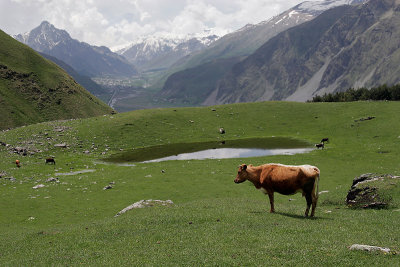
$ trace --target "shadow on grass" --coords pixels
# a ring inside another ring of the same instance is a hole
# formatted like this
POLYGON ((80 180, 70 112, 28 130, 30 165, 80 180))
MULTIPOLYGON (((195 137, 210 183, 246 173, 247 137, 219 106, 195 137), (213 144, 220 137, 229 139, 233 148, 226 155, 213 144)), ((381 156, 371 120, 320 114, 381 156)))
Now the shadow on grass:
POLYGON ((290 213, 282 212, 278 212, 272 213, 272 214, 267 211, 251 211, 248 213, 257 214, 271 214, 271 215, 275 214, 283 216, 290 217, 296 219, 301 219, 318 220, 333 220, 333 218, 329 218, 318 216, 318 215, 314 217, 306 217, 303 215, 294 214, 290 213))
POLYGON ((294 214, 282 212, 276 212, 274 213, 280 215, 297 219, 301 219, 318 220, 334 220, 331 218, 321 217, 317 215, 318 216, 312 217, 306 217, 303 215, 294 214))

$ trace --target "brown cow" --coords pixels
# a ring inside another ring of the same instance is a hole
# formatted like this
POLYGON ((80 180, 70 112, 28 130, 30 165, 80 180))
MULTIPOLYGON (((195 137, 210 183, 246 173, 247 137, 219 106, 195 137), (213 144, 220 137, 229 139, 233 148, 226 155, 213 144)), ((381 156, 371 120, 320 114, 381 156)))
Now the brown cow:
POLYGON ((277 192, 281 194, 288 195, 294 194, 298 192, 302 192, 302 195, 306 197, 307 207, 305 211, 305 215, 307 218, 311 204, 312 206, 311 217, 314 216, 318 198, 318 185, 320 172, 318 168, 310 165, 292 166, 270 163, 272 164, 266 164, 259 166, 255 166, 243 164, 239 167, 238 173, 234 183, 241 183, 247 180, 251 181, 257 189, 259 189, 269 196, 270 203, 271 207, 270 212, 275 212, 274 205, 274 192, 277 192))

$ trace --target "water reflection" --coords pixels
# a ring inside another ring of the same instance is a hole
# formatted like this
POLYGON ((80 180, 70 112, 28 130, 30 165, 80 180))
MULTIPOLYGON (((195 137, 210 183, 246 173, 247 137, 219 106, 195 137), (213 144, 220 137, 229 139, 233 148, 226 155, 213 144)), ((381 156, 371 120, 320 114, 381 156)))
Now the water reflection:
POLYGON ((258 157, 262 156, 277 155, 292 155, 300 153, 305 153, 313 150, 310 148, 282 149, 271 149, 233 148, 219 148, 217 149, 210 149, 196 152, 188 153, 184 153, 176 155, 150 160, 145 161, 142 163, 154 162, 158 162, 172 160, 191 160, 195 159, 199 160, 204 159, 216 159, 239 158, 258 157))
POLYGON ((233 140, 186 143, 179 143, 158 145, 147 147, 137 148, 112 155, 103 161, 121 164, 121 163, 144 162, 156 162, 170 160, 210 159, 237 158, 255 157, 273 155, 290 155, 300 153, 305 153, 312 150, 311 145, 307 142, 300 140, 284 137, 269 137, 267 138, 256 138, 233 140))

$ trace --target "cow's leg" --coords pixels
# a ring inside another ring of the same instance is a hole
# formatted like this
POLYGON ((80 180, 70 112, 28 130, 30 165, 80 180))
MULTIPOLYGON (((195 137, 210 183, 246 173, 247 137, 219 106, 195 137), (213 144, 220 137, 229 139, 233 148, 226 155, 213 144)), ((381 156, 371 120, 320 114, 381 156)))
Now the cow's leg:
MULTIPOLYGON (((305 217, 307 217, 309 212, 310 206, 311 206, 313 202, 312 201, 312 197, 311 193, 306 193, 305 196, 307 204, 307 207, 305 211, 305 217)), ((313 212, 312 210, 311 216, 313 216, 313 212)), ((314 209, 314 206, 313 207, 314 209)))
POLYGON ((270 202, 270 213, 271 213, 275 212, 274 205, 274 193, 272 192, 268 192, 268 194, 270 202))
POLYGON ((313 192, 311 196, 312 196, 312 204, 311 217, 314 217, 314 215, 317 203, 318 198, 318 194, 317 192, 313 192))

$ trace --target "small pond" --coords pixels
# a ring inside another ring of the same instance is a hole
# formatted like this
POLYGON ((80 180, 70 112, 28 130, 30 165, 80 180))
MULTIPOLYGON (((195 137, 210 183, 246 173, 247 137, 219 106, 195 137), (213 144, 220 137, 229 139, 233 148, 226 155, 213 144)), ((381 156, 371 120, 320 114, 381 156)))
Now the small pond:
POLYGON ((273 137, 267 138, 258 138, 220 141, 216 142, 181 143, 160 145, 135 149, 115 154, 104 161, 117 163, 128 162, 157 162, 169 160, 213 159, 232 158, 242 158, 275 155, 291 155, 299 153, 305 153, 314 150, 308 142, 289 138, 273 137))

